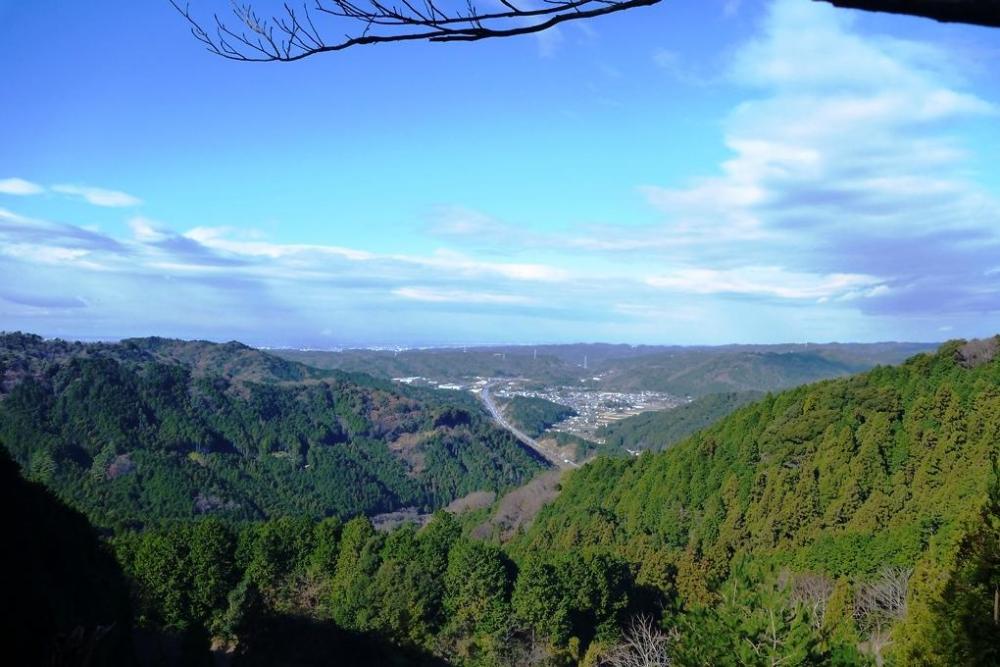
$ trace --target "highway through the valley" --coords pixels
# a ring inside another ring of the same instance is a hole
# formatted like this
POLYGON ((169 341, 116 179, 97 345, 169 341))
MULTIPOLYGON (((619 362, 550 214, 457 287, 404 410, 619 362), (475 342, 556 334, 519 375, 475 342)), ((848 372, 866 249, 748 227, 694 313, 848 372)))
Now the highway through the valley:
POLYGON ((560 468, 575 468, 580 466, 569 459, 559 457, 555 452, 551 452, 525 433, 508 422, 495 402, 490 392, 491 386, 488 382, 480 391, 480 397, 485 406, 497 424, 511 433, 521 442, 553 465, 560 468))

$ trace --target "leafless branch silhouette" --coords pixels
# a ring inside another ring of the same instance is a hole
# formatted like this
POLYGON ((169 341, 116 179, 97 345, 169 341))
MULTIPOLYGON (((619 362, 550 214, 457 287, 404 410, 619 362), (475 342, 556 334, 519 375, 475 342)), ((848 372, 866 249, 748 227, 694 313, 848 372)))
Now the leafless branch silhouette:
POLYGON ((233 3, 229 19, 213 13, 211 27, 196 18, 188 4, 181 5, 179 0, 169 0, 189 23, 193 36, 211 52, 224 58, 241 61, 296 61, 315 54, 338 51, 357 45, 407 41, 456 42, 537 33, 567 22, 596 17, 633 8, 657 4, 660 0, 497 0, 496 11, 483 11, 471 0, 450 1, 447 6, 439 0, 399 0, 400 4, 386 4, 396 0, 312 0, 312 4, 293 5, 285 2, 280 12, 272 16, 261 15, 252 5, 233 3), (325 29, 338 21, 349 30, 333 40, 325 29))

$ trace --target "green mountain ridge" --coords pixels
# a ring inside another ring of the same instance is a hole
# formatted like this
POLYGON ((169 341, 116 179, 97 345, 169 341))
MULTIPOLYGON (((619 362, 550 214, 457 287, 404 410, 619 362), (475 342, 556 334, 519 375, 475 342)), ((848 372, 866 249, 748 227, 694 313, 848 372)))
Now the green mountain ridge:
POLYGON ((789 345, 665 346, 642 346, 591 344, 418 349, 397 351, 377 350, 310 351, 272 350, 275 355, 319 368, 349 370, 386 378, 419 376, 441 381, 463 381, 478 377, 522 377, 546 385, 569 385, 611 391, 659 391, 692 396, 735 391, 770 391, 867 370, 879 364, 896 364, 917 353, 933 350, 937 345, 915 343, 827 344, 789 345))
MULTIPOLYGON (((664 452, 631 459, 602 459, 566 475, 559 496, 539 513, 529 531, 510 546, 521 559, 551 558, 551 554, 595 551, 612 553, 628 561, 638 577, 690 612, 715 602, 747 563, 819 576, 832 587, 840 580, 857 596, 862 585, 890 567, 912 572, 906 607, 884 648, 900 664, 989 664, 1000 655, 1000 635, 969 636, 958 616, 971 613, 980 627, 992 617, 993 590, 972 603, 975 611, 956 608, 970 601, 953 597, 971 575, 963 553, 980 531, 1000 528, 983 514, 991 481, 990 463, 1000 452, 1000 337, 985 341, 947 343, 935 354, 918 355, 898 367, 881 367, 866 373, 789 390, 745 407, 664 452)), ((1000 586, 1000 562, 995 561, 991 575, 1000 586)))
POLYGON ((206 341, 186 341, 157 337, 125 339, 117 343, 86 343, 43 338, 37 335, 15 332, 0 334, 0 396, 27 378, 41 379, 48 367, 77 358, 100 358, 128 364, 156 363, 185 366, 194 377, 218 377, 237 382, 249 381, 260 382, 300 381, 330 377, 333 373, 286 360, 234 341, 219 344, 206 341))
POLYGON ((42 480, 100 524, 131 524, 210 513, 253 520, 280 513, 312 516, 372 514, 410 506, 432 510, 474 490, 500 491, 522 484, 545 465, 507 433, 495 426, 471 395, 402 387, 365 376, 311 369, 235 343, 221 345, 150 338, 95 345, 71 344, 17 334, 0 337, 0 375, 6 379, 6 393, 0 403, 0 439, 34 479, 42 480))

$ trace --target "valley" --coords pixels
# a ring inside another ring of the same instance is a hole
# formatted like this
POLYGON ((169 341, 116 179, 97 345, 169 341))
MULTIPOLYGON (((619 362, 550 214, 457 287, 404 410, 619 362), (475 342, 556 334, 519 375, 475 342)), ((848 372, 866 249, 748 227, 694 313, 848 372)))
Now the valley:
MULTIPOLYGON (((798 360, 787 375, 746 371, 744 353, 698 351, 695 367, 717 379, 707 382, 687 366, 684 383, 706 387, 697 397, 646 389, 620 391, 545 382, 541 377, 475 377, 449 366, 439 381, 407 382, 303 364, 242 345, 150 338, 88 345, 7 333, 0 338, 0 441, 38 492, 53 495, 98 528, 115 557, 100 566, 139 609, 142 643, 183 643, 183 663, 214 657, 238 665, 295 658, 315 665, 330 640, 361 662, 390 660, 403 664, 586 664, 617 652, 643 618, 678 629, 674 639, 652 635, 682 665, 714 664, 763 664, 742 648, 778 632, 771 658, 806 664, 868 665, 891 659, 907 665, 917 654, 997 656, 987 630, 928 633, 944 614, 968 624, 989 623, 992 597, 976 593, 996 575, 990 550, 1000 512, 1000 469, 997 464, 1000 339, 947 343, 931 354, 774 393, 763 387, 801 377, 798 360), (909 607, 873 608, 862 602, 889 585, 909 607), (741 377, 758 379, 757 389, 712 394, 720 378, 741 377), (780 628, 760 624, 777 614, 780 628)), ((646 386, 650 363, 630 362, 615 373, 621 385, 646 386), (627 380, 627 368, 645 369, 627 380)), ((89 592, 99 619, 128 616, 113 598, 89 592)), ((124 656, 133 640, 122 637, 100 644, 124 656)), ((43 604, 62 605, 63 591, 50 589, 43 604)), ((102 540, 79 536, 85 550, 102 540)))

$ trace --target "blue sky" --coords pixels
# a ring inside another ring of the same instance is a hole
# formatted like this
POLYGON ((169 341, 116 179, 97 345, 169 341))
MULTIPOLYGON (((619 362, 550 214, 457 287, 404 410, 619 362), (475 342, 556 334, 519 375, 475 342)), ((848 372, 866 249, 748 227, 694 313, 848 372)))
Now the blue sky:
MULTIPOLYGON (((411 44, 356 48, 295 63, 244 64, 206 54, 165 0, 82 3, 0 0, 0 328, 73 338, 110 338, 152 334, 310 347, 588 341, 699 343, 909 339, 927 341, 1000 332, 1000 31, 840 10, 808 0, 667 2, 529 37, 453 45, 411 44)), ((193 10, 225 9, 224 1, 201 0, 193 10)))

